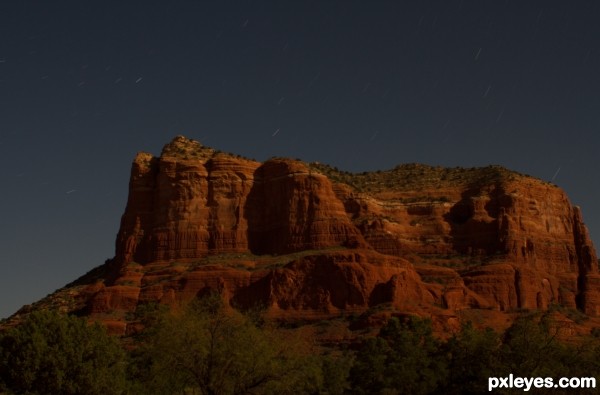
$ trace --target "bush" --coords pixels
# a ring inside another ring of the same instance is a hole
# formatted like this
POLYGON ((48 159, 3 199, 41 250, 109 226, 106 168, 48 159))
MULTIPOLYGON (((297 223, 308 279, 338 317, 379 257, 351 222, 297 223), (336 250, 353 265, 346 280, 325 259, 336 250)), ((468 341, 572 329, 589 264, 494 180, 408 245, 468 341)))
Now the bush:
POLYGON ((31 314, 23 324, 6 332, 0 336, 0 382, 4 382, 6 388, 17 393, 48 394, 118 394, 125 392, 125 356, 118 342, 107 334, 99 324, 90 325, 83 319, 47 311, 38 311, 31 314))
POLYGON ((137 360, 141 367, 137 370, 141 384, 140 392, 165 393, 239 394, 254 393, 299 393, 312 391, 318 384, 319 367, 313 356, 303 355, 294 347, 294 342, 283 338, 270 328, 258 328, 253 320, 233 311, 228 311, 218 297, 211 296, 201 301, 195 302, 182 311, 165 315, 146 339, 137 360))
POLYGON ((350 374, 353 393, 362 394, 388 393, 409 394, 426 394, 431 393, 445 380, 447 369, 447 362, 441 350, 439 341, 433 337, 431 321, 412 317, 403 322, 396 318, 392 318, 381 330, 378 337, 369 339, 358 353, 350 374))
POLYGON ((444 391, 448 394, 464 395, 471 394, 481 394, 488 391, 487 382, 488 377, 499 375, 499 352, 501 345, 500 335, 490 329, 481 330, 475 329, 469 321, 462 326, 460 332, 451 337, 444 346, 449 360, 449 370, 448 381, 444 386, 444 391))

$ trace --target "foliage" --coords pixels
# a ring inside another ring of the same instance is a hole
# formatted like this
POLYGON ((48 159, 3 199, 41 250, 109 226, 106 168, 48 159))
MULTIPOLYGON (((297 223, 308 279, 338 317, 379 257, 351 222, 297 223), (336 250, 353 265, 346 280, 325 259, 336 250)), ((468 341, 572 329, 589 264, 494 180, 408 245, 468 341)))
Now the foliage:
POLYGON ((524 376, 544 376, 559 370, 560 356, 563 345, 556 340, 559 333, 559 328, 551 326, 551 321, 547 315, 537 318, 535 314, 530 315, 518 318, 508 330, 504 333, 500 356, 505 371, 510 373, 514 371, 524 376))
POLYGON ((349 378, 350 370, 354 362, 352 356, 346 354, 336 356, 328 355, 320 356, 320 369, 321 379, 318 386, 318 394, 339 395, 346 394, 350 387, 349 378))
MULTIPOLYGON (((185 310, 172 313, 159 322, 155 330, 147 339, 147 343, 137 360, 147 368, 147 374, 138 376, 146 393, 151 389, 153 393, 243 394, 250 393, 301 393, 303 388, 315 385, 318 367, 309 355, 302 357, 292 342, 286 341, 268 327, 258 328, 254 321, 234 311, 228 311, 217 297, 210 297, 201 301, 193 303, 185 310)), ((146 369, 137 369, 138 374, 146 369)))
POLYGON ((17 393, 44 394, 116 394, 123 393, 125 389, 125 362, 124 353, 117 341, 108 335, 102 327, 96 324, 91 326, 83 319, 47 311, 38 311, 31 314, 23 324, 6 332, 0 336, 0 378, 8 389, 17 393))
POLYGON ((378 337, 367 340, 366 344, 357 354, 355 363, 351 370, 350 375, 354 394, 366 394, 384 393, 391 394, 424 394, 431 393, 446 376, 446 361, 441 351, 440 343, 433 335, 430 321, 412 317, 404 321, 393 318, 382 328, 378 337))
MULTIPOLYGON (((427 188, 442 188, 451 185, 486 184, 516 179, 526 176, 496 165, 477 168, 463 168, 459 167, 451 168, 435 167, 416 163, 399 165, 389 170, 372 172, 352 173, 340 170, 335 167, 319 163, 309 163, 310 169, 325 175, 332 181, 346 184, 358 191, 369 192, 379 192, 387 190, 404 191, 416 191, 427 188)), ((443 202, 450 200, 444 196, 434 197, 430 195, 421 197, 410 196, 405 197, 404 203, 418 202, 422 199, 443 202)))
POLYGON ((487 378, 499 375, 499 352, 501 344, 500 336, 489 328, 482 330, 476 330, 469 321, 462 326, 460 331, 449 339, 443 346, 448 358, 448 380, 444 387, 446 394, 480 394, 487 392, 487 378))
POLYGON ((143 335, 130 340, 138 342, 129 352, 130 359, 126 360, 120 345, 97 325, 89 325, 82 319, 44 311, 34 312, 23 324, 0 335, 0 393, 57 394, 286 394, 478 394, 487 392, 488 377, 506 377, 511 373, 519 377, 591 377, 600 375, 600 340, 591 335, 584 343, 571 344, 558 340, 566 334, 564 325, 552 319, 552 312, 530 314, 519 318, 502 335, 490 329, 478 329, 468 322, 445 341, 433 337, 431 321, 415 317, 390 319, 377 335, 364 341, 358 350, 351 352, 332 349, 325 353, 318 353, 306 343, 295 339, 299 329, 274 328, 256 309, 245 315, 223 305, 219 297, 210 296, 191 304, 188 308, 170 312, 160 305, 150 304, 140 306, 134 316, 147 327, 143 335))
MULTIPOLYGON (((600 375, 600 343, 593 336, 583 343, 575 345, 559 341, 560 333, 564 328, 547 314, 534 313, 517 319, 510 328, 501 335, 490 329, 478 330, 468 323, 462 326, 460 331, 444 342, 437 341, 431 335, 431 323, 425 320, 414 319, 404 322, 392 318, 377 337, 367 340, 357 354, 350 376, 352 386, 349 392, 359 394, 479 394, 488 392, 488 377, 507 377, 511 373, 519 377, 592 377, 600 375)), ((501 388, 497 393, 505 393, 501 388)))

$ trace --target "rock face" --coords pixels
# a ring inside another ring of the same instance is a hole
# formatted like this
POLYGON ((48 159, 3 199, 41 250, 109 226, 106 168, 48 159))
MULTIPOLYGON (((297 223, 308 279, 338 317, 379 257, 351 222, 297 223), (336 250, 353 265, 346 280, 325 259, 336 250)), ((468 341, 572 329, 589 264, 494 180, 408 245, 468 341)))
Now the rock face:
POLYGON ((362 237, 345 212, 343 204, 334 194, 331 183, 326 176, 312 171, 303 163, 286 160, 272 160, 262 164, 224 154, 218 154, 182 137, 178 137, 164 149, 161 157, 157 159, 145 153, 138 154, 132 168, 129 200, 117 239, 115 260, 119 265, 133 261, 142 263, 178 261, 187 262, 199 259, 209 254, 248 252, 255 254, 283 254, 312 249, 319 249, 337 246, 358 246, 362 237), (180 154, 187 149, 193 154, 180 154))
POLYGON ((404 165, 385 172, 354 174, 341 172, 332 167, 286 159, 272 159, 262 163, 218 152, 179 135, 164 148, 160 158, 141 152, 133 161, 128 201, 116 242, 116 255, 91 282, 89 275, 69 288, 80 311, 107 322, 116 333, 136 330, 135 312, 150 301, 170 305, 184 303, 201 294, 218 291, 231 306, 245 307, 263 305, 271 316, 288 319, 325 318, 349 312, 360 313, 381 304, 406 312, 449 316, 465 309, 483 309, 509 312, 518 309, 545 309, 556 304, 578 309, 591 316, 600 315, 600 280, 596 256, 579 208, 572 206, 564 192, 554 185, 498 167, 471 169, 447 169, 418 165, 404 165))
POLYGON ((384 176, 382 181, 390 183, 390 179, 413 177, 405 186, 382 188, 378 185, 369 193, 358 193, 347 188, 339 188, 337 195, 342 201, 368 244, 381 253, 402 256, 412 253, 420 258, 412 261, 429 260, 447 267, 456 266, 466 286, 493 303, 499 310, 522 309, 545 309, 554 302, 580 309, 590 315, 598 315, 598 268, 596 255, 578 207, 573 207, 562 190, 550 184, 496 167, 477 169, 443 169, 417 165, 410 165, 397 168, 384 176))

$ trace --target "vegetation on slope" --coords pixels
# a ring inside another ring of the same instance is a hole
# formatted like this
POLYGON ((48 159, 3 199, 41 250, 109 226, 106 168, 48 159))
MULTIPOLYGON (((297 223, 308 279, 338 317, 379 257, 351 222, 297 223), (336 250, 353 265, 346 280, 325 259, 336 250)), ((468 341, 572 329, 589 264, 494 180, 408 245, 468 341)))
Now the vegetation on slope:
POLYGON ((125 368, 126 364, 125 353, 116 339, 108 335, 103 327, 97 324, 89 325, 85 320, 48 311, 39 310, 30 314, 27 320, 19 326, 0 334, 0 394, 3 389, 17 393, 40 394, 122 394, 126 389, 125 368))
POLYGON ((399 393, 422 394, 478 394, 487 392, 488 377, 513 375, 523 377, 591 377, 600 375, 600 342, 594 336, 576 345, 559 342, 561 327, 551 319, 552 313, 534 313, 520 318, 503 334, 490 329, 478 330, 468 323, 445 341, 434 337, 430 320, 414 317, 392 318, 378 332, 350 350, 340 346, 327 349, 318 348, 304 336, 296 336, 301 329, 279 328, 263 320, 256 311, 243 315, 223 306, 218 298, 210 297, 179 311, 166 311, 149 307, 143 312, 146 328, 128 348, 127 354, 97 326, 89 326, 84 319, 41 311, 32 313, 22 325, 0 334, 0 393, 61 394, 249 394, 385 394, 399 393))
POLYGON ((513 180, 527 176, 521 174, 496 165, 476 168, 464 168, 460 167, 448 168, 413 163, 399 165, 390 170, 358 173, 346 172, 329 165, 314 162, 309 164, 311 169, 325 175, 333 181, 348 184, 358 191, 379 192, 388 190, 403 191, 415 191, 428 188, 438 188, 468 184, 478 184, 483 185, 500 181, 513 180))

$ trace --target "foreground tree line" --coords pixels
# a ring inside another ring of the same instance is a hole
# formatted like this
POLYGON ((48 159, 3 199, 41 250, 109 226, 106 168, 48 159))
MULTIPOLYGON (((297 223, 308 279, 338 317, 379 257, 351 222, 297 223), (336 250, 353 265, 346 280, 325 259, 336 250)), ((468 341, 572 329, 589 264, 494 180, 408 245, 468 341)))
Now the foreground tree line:
MULTIPOLYGON (((557 340, 558 328, 548 314, 533 314, 520 318, 504 333, 499 334, 490 329, 478 330, 469 324, 445 341, 433 336, 430 321, 418 318, 390 319, 377 336, 366 339, 356 351, 335 350, 330 353, 315 352, 313 346, 300 340, 262 320, 259 314, 242 314, 224 309, 218 298, 208 298, 191 305, 183 311, 166 313, 149 308, 142 316, 147 328, 127 351, 99 325, 89 325, 84 319, 45 311, 33 312, 22 325, 0 334, 0 394, 250 394, 480 394, 488 392, 488 377, 515 375, 523 377, 577 377, 600 376, 600 344, 594 337, 572 346, 557 340)), ((561 393, 553 389, 549 393, 561 393)), ((568 393, 580 393, 570 389, 568 393)))

